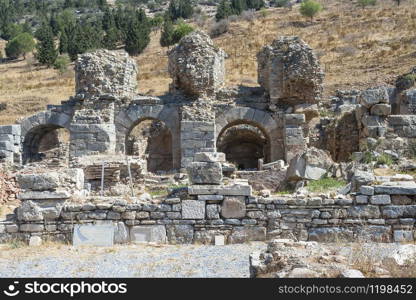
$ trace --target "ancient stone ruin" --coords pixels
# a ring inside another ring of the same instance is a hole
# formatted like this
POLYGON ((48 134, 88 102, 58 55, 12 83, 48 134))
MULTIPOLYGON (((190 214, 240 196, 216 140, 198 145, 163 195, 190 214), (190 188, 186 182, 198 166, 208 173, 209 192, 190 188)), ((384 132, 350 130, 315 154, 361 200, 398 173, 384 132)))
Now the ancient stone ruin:
POLYGON ((331 99, 329 110, 339 114, 340 118, 320 117, 323 73, 311 48, 298 37, 280 37, 258 53, 260 87, 224 87, 224 51, 216 47, 205 33, 193 32, 184 38, 169 52, 169 72, 172 77, 170 93, 159 97, 136 94, 138 67, 125 52, 100 50, 80 56, 76 63, 76 94, 60 105, 49 105, 47 110, 26 118, 17 124, 0 127, 0 158, 17 169, 16 181, 20 190, 18 197, 23 204, 0 225, 0 240, 37 237, 62 239, 82 243, 81 234, 94 244, 104 244, 133 242, 212 243, 220 236, 230 243, 290 237, 299 240, 322 241, 353 240, 414 241, 416 183, 410 175, 375 176, 362 161, 364 152, 371 149, 403 157, 411 151, 416 137, 416 119, 412 106, 415 90, 379 87, 363 91, 341 92, 331 99), (320 179, 325 176, 344 179, 351 182, 337 193, 309 194, 302 192, 307 181, 320 179), (290 187, 296 192, 287 196, 275 193, 290 187), (351 163, 344 162, 348 156, 354 158, 351 163))

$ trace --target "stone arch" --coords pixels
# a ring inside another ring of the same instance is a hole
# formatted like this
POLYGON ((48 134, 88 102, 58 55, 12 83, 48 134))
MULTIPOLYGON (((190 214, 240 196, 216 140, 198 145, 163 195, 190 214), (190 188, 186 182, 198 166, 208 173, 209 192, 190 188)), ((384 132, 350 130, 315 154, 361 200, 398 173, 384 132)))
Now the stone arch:
MULTIPOLYGON (((22 154, 22 160, 24 164, 33 161, 37 161, 42 159, 39 152, 43 152, 59 146, 59 135, 56 130, 62 129, 66 129, 68 134, 68 140, 69 138, 69 125, 72 117, 67 114, 58 112, 48 111, 44 111, 24 119, 21 123, 22 154)), ((57 153, 57 155, 68 155, 69 147, 69 139, 66 143, 65 149, 61 149, 66 153, 57 153)))
POLYGON ((247 107, 234 107, 221 112, 216 117, 216 125, 215 140, 218 141, 218 139, 224 131, 233 126, 244 124, 252 126, 259 129, 267 140, 268 141, 267 148, 265 152, 266 156, 266 160, 271 162, 280 159, 284 159, 283 127, 283 118, 278 115, 273 117, 272 113, 263 110, 247 107))
POLYGON ((258 168, 258 160, 261 159, 266 163, 270 162, 270 138, 263 128, 258 127, 257 124, 253 124, 249 122, 241 120, 238 120, 228 124, 222 130, 219 134, 216 143, 218 152, 224 152, 228 161, 234 163, 238 169, 254 169, 258 168))
POLYGON ((180 136, 179 113, 176 107, 165 105, 141 105, 133 104, 126 109, 119 112, 115 119, 115 123, 117 135, 117 143, 116 150, 117 152, 126 154, 126 140, 132 129, 138 124, 144 120, 157 120, 163 122, 169 130, 172 137, 172 152, 173 168, 176 169, 180 168, 181 155, 180 148, 180 136))

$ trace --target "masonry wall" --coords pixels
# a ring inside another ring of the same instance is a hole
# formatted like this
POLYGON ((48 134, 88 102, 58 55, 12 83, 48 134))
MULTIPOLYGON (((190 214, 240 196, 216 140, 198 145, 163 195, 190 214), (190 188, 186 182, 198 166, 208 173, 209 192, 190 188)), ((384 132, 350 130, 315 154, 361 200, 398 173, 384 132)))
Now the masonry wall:
MULTIPOLYGON (((0 240, 3 242, 14 238, 27 239, 35 234, 43 237, 71 241, 74 224, 99 224, 112 222, 115 229, 116 242, 124 243, 137 241, 137 234, 147 237, 147 242, 190 243, 200 243, 213 244, 215 235, 223 235, 228 243, 241 243, 252 240, 263 240, 281 237, 294 237, 300 240, 308 240, 324 242, 353 241, 359 240, 389 242, 414 242, 416 231, 415 225, 416 211, 415 195, 386 194, 389 191, 375 189, 375 195, 357 195, 355 200, 343 198, 335 199, 318 197, 308 198, 278 197, 265 198, 240 195, 251 192, 248 186, 237 191, 219 186, 214 187, 230 195, 208 194, 210 186, 189 187, 189 193, 183 201, 178 197, 165 199, 161 204, 129 203, 119 199, 94 199, 90 203, 58 206, 58 212, 41 215, 43 210, 38 211, 37 221, 27 221, 20 217, 15 221, 6 221, 0 224, 0 240), (232 193, 241 194, 236 196, 232 193)), ((30 219, 37 215, 32 213, 30 219)))

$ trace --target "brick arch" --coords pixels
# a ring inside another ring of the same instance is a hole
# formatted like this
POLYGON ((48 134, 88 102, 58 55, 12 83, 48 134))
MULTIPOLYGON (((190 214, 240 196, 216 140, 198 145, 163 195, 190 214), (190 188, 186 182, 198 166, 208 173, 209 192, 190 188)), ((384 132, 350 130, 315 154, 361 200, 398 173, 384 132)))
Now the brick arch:
POLYGON ((272 115, 272 113, 262 110, 248 107, 234 107, 221 112, 216 115, 216 121, 215 140, 228 128, 235 125, 246 124, 256 127, 261 130, 270 142, 270 161, 273 161, 284 158, 282 118, 275 119, 272 115))
POLYGON ((125 153, 125 142, 126 138, 132 129, 138 124, 144 120, 150 119, 163 121, 170 131, 172 138, 173 168, 180 168, 180 129, 179 112, 176 107, 165 105, 139 105, 135 104, 130 106, 126 109, 119 112, 115 119, 115 123, 117 136, 117 142, 116 151, 120 153, 125 153))

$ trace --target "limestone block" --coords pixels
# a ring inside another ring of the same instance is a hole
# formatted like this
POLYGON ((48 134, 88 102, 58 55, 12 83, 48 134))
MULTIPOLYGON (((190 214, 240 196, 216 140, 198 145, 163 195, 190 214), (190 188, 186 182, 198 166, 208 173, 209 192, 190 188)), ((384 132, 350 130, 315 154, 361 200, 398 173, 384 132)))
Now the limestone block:
POLYGON ((245 197, 240 196, 238 197, 226 197, 224 201, 222 202, 221 211, 221 215, 223 218, 236 219, 244 218, 246 214, 246 212, 245 197))
POLYGON ((167 237, 169 242, 173 244, 191 244, 193 241, 194 229, 192 225, 167 225, 166 227, 167 237))
POLYGON ((76 246, 90 245, 93 246, 113 246, 114 242, 114 225, 110 223, 106 224, 75 224, 73 231, 73 245, 76 246))
POLYGON ((388 92, 386 88, 381 86, 381 87, 372 88, 362 91, 360 95, 359 96, 359 103, 364 106, 364 107, 369 108, 374 105, 380 103, 389 103, 389 97, 388 92))
POLYGON ((195 154, 195 161, 198 162, 224 162, 226 161, 225 154, 226 153, 216 152, 199 152, 195 154))
POLYGON ((164 225, 138 225, 140 226, 135 226, 131 227, 130 232, 130 236, 131 242, 136 243, 146 243, 150 242, 155 243, 167 243, 166 229, 164 225))
POLYGON ((376 104, 372 106, 370 111, 372 115, 382 116, 386 116, 391 114, 391 106, 390 104, 386 104, 382 103, 383 104, 376 104))
POLYGON ((228 238, 228 243, 234 244, 235 243, 244 243, 250 241, 264 241, 266 238, 266 228, 261 226, 237 226, 239 227, 234 227, 231 234, 228 238))
POLYGON ((114 243, 121 244, 130 242, 129 241, 129 231, 126 225, 122 222, 115 222, 114 225, 114 243))
POLYGON ((193 162, 187 168, 189 176, 189 180, 190 180, 192 184, 220 184, 222 180, 222 168, 220 162, 193 162))
POLYGON ((55 200, 68 199, 72 196, 71 195, 68 191, 29 191, 25 192, 22 192, 18 194, 18 199, 23 200, 55 200))
POLYGON ((230 185, 192 185, 188 187, 188 193, 191 195, 213 195, 218 194, 216 195, 231 196, 251 196, 252 192, 252 189, 250 185, 238 184, 234 184, 230 185))
POLYGON ((378 205, 387 205, 391 203, 391 200, 390 195, 375 195, 370 197, 370 203, 378 205))
POLYGON ((326 227, 324 228, 313 228, 309 229, 308 234, 308 240, 312 241, 323 242, 327 242, 348 241, 352 241, 353 239, 353 231, 352 231, 348 229, 335 227, 326 227))
POLYGON ((204 219, 205 217, 205 202, 196 200, 186 200, 182 201, 182 215, 183 219, 204 219))

